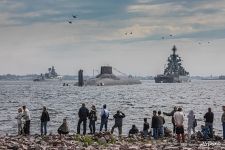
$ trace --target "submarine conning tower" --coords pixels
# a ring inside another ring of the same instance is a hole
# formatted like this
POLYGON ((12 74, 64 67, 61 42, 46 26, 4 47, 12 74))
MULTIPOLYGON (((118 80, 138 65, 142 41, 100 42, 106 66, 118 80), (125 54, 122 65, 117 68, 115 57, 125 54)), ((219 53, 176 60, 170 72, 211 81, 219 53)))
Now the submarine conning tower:
POLYGON ((119 78, 114 75, 112 71, 112 67, 110 66, 101 66, 101 70, 100 74, 95 77, 98 78, 104 78, 117 79, 118 81, 119 78))
POLYGON ((112 74, 112 67, 110 66, 101 66, 101 74, 112 74))

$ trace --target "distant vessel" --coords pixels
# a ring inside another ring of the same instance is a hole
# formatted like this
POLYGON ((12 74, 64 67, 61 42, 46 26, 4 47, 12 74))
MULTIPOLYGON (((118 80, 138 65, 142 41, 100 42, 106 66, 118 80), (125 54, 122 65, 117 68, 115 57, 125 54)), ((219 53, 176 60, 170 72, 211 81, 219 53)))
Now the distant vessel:
POLYGON ((50 67, 52 68, 48 68, 48 73, 43 74, 45 75, 42 74, 37 78, 32 81, 61 81, 62 80, 62 76, 58 75, 55 70, 54 66, 50 67))
POLYGON ((130 76, 126 77, 117 77, 117 76, 113 74, 111 66, 103 66, 102 65, 100 74, 93 78, 87 79, 88 80, 83 80, 83 70, 80 70, 79 73, 79 80, 78 85, 81 86, 85 85, 100 86, 118 85, 126 85, 141 84, 141 81, 134 78, 130 76))
POLYGON ((181 57, 176 54, 177 49, 175 45, 174 45, 172 49, 173 53, 168 58, 168 62, 167 66, 164 70, 164 74, 160 74, 158 75, 154 78, 156 83, 177 83, 186 82, 190 82, 190 79, 189 72, 186 71, 182 65, 182 62, 181 57))

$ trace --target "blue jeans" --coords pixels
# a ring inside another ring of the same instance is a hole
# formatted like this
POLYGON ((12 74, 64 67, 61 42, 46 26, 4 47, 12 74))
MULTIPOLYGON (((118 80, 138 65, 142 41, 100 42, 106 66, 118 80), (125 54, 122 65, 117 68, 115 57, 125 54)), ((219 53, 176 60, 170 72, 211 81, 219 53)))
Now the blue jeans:
POLYGON ((44 133, 46 136, 47 132, 47 121, 43 122, 41 122, 41 135, 43 135, 43 127, 44 129, 44 133))
POLYGON ((143 130, 144 139, 145 138, 148 136, 148 130, 143 130))
POLYGON ((157 129, 159 129, 158 134, 160 137, 164 137, 164 127, 162 126, 159 128, 157 129))
POLYGON ((95 121, 94 120, 90 120, 89 125, 90 132, 91 134, 95 134, 95 121))
POLYGON ((101 119, 100 132, 102 131, 103 126, 105 126, 105 131, 107 131, 107 129, 108 119, 101 119))
POLYGON ((223 122, 223 138, 225 141, 225 122, 223 122))
POLYGON ((210 132, 210 138, 213 138, 213 123, 205 122, 205 126, 209 128, 210 132))
POLYGON ((154 139, 158 139, 158 128, 153 128, 153 135, 154 139))

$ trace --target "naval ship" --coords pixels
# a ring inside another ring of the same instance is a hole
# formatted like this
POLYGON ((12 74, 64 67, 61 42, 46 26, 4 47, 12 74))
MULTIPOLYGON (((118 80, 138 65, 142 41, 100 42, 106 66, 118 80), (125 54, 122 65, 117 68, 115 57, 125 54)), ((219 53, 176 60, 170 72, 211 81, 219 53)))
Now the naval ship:
POLYGON ((82 86, 104 86, 121 85, 126 85, 141 84, 141 81, 130 76, 119 77, 113 74, 113 67, 111 66, 101 66, 101 69, 100 74, 92 78, 90 78, 86 80, 84 80, 83 75, 83 70, 79 70, 78 75, 78 83, 75 85, 82 86))
POLYGON ((44 74, 42 74, 37 78, 32 81, 61 81, 62 80, 62 76, 58 75, 55 70, 54 66, 50 67, 52 68, 48 68, 48 72, 44 74))
POLYGON ((175 45, 174 45, 172 49, 173 53, 168 57, 168 62, 167 66, 164 70, 164 74, 160 74, 155 77, 155 83, 175 83, 190 82, 190 78, 189 74, 182 65, 182 61, 181 57, 177 54, 176 53, 177 49, 175 45))

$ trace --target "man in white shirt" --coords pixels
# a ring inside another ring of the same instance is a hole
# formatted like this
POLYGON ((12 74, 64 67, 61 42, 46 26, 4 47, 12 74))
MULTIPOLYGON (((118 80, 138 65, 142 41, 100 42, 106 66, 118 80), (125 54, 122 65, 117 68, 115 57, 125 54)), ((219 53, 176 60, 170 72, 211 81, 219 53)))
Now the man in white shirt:
POLYGON ((176 129, 177 139, 180 144, 181 135, 182 137, 182 142, 185 142, 184 129, 183 123, 184 121, 184 115, 182 111, 182 108, 178 108, 178 112, 177 110, 174 114, 174 118, 176 129))
POLYGON ((109 112, 106 108, 106 104, 104 104, 103 107, 102 111, 101 109, 101 114, 100 115, 101 119, 100 132, 102 131, 103 126, 105 126, 105 131, 107 131, 107 126, 108 122, 109 112))
POLYGON ((23 117, 25 121, 24 130, 25 135, 29 135, 30 133, 30 119, 31 119, 29 110, 26 108, 26 106, 21 107, 23 108, 23 117))

